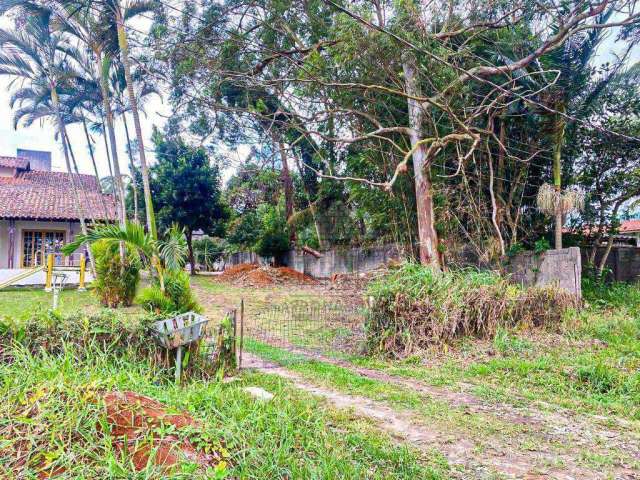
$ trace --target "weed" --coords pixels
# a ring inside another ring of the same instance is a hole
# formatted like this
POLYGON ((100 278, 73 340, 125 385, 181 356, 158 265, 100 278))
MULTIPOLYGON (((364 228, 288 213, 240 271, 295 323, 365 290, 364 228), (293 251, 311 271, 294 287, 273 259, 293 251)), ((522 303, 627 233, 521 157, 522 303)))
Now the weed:
POLYGON ((433 343, 450 342, 457 338, 466 336, 493 337, 498 329, 521 324, 535 326, 559 325, 565 311, 576 304, 576 299, 567 292, 549 287, 537 287, 526 289, 507 283, 506 279, 495 273, 470 270, 442 272, 412 263, 406 264, 369 285, 368 295, 371 300, 366 326, 370 350, 400 357, 404 357, 433 343))

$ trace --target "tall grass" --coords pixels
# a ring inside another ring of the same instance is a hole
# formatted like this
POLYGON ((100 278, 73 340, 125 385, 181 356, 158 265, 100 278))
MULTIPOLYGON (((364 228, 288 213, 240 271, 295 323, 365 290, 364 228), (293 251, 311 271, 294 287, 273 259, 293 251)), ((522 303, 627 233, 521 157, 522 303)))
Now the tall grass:
POLYGON ((404 356, 433 343, 449 342, 461 336, 470 335, 482 337, 493 337, 499 328, 522 324, 533 326, 555 325, 559 323, 566 309, 576 304, 576 300, 568 293, 552 288, 524 288, 509 284, 505 278, 493 272, 470 270, 443 272, 412 263, 407 263, 369 285, 368 293, 370 302, 367 324, 368 343, 371 350, 398 356, 404 356))

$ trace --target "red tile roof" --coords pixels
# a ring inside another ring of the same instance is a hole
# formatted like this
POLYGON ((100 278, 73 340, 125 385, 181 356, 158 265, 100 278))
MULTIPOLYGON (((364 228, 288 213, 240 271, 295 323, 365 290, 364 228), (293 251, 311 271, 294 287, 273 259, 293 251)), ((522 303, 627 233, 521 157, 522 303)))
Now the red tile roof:
MULTIPOLYGON (((68 173, 39 171, 21 171, 14 177, 0 177, 0 218, 51 220, 78 220, 78 214, 75 207, 75 199, 68 173)), ((116 220, 114 196, 101 194, 95 176, 74 174, 79 191, 80 200, 86 219, 106 220, 101 197, 105 200, 108 212, 108 220, 116 220)))
POLYGON ((623 222, 622 222, 619 229, 620 233, 625 233, 640 232, 640 220, 628 220, 623 222))
POLYGON ((30 163, 28 159, 16 157, 8 157, 0 156, 0 167, 4 167, 22 169, 27 169, 30 163))

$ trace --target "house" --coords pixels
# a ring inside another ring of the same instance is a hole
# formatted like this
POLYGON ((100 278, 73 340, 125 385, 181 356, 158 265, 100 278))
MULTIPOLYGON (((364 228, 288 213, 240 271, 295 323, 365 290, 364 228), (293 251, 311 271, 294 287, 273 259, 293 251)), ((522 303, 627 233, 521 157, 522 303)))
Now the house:
MULTIPOLYGON (((73 239, 80 231, 79 215, 76 209, 69 173, 51 171, 50 153, 46 152, 19 150, 20 155, 15 157, 0 157, 0 269, 30 268, 44 263, 48 253, 58 253, 62 245, 73 239)), ((115 201, 112 195, 102 193, 97 179, 92 175, 74 174, 75 182, 78 188, 84 215, 88 221, 113 221, 116 217, 115 201)), ((58 254, 56 262, 61 260, 62 256, 58 254)))
POLYGON ((631 237, 635 239, 635 245, 640 248, 640 219, 633 219, 631 220, 627 220, 622 222, 619 228, 619 235, 626 237, 631 237))

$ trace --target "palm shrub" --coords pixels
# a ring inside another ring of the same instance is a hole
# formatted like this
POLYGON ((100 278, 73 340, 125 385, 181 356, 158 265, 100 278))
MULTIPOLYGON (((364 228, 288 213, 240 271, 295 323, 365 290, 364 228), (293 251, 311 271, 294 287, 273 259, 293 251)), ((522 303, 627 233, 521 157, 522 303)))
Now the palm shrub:
POLYGON ((107 307, 130 306, 133 302, 140 279, 141 262, 139 256, 129 247, 125 247, 125 256, 121 258, 118 245, 102 241, 93 243, 92 247, 97 277, 94 283, 94 289, 102 304, 107 307))
POLYGON ((200 312, 201 308, 194 296, 191 288, 189 275, 184 271, 172 271, 167 274, 165 278, 165 292, 161 291, 157 282, 143 289, 135 301, 151 312, 159 314, 178 313, 184 313, 188 311, 200 312))
POLYGON ((141 291, 137 300, 156 313, 182 312, 199 308, 191 291, 188 277, 183 271, 187 256, 187 249, 184 231, 176 226, 172 226, 161 239, 155 239, 138 223, 127 222, 124 227, 117 225, 105 225, 97 226, 84 235, 78 235, 75 240, 64 247, 63 251, 66 255, 70 255, 84 243, 94 244, 98 242, 103 242, 111 248, 117 247, 121 244, 137 254, 143 265, 151 271, 153 275, 152 284, 141 291))

